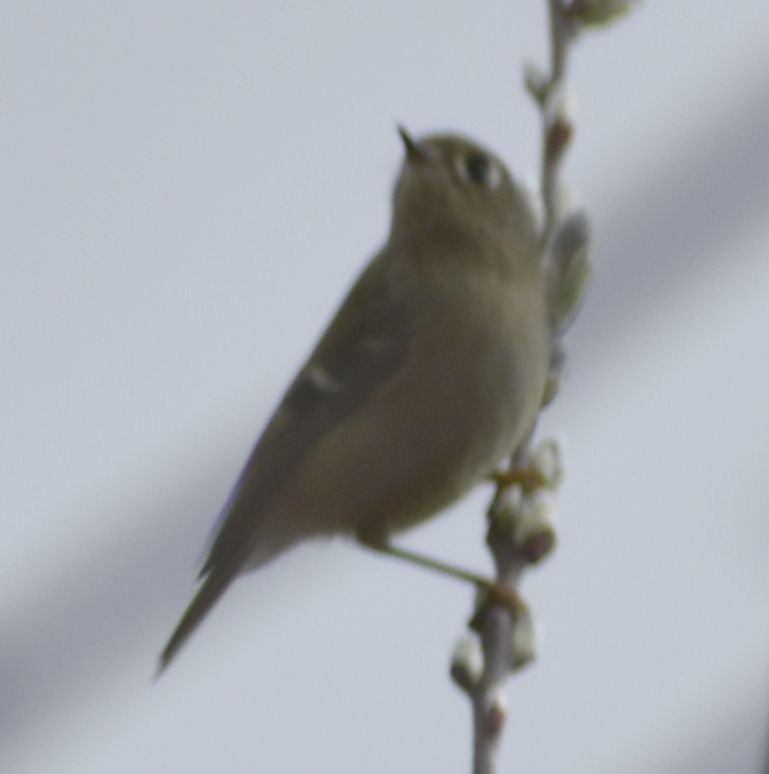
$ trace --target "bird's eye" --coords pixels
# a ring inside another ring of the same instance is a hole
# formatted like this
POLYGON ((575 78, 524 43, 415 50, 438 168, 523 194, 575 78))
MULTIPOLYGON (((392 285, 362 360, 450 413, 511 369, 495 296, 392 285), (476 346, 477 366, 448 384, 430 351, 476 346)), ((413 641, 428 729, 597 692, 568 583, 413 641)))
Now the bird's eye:
POLYGON ((473 153, 460 160, 460 174, 471 183, 491 189, 496 187, 499 183, 501 179, 501 172, 497 164, 481 153, 473 153))

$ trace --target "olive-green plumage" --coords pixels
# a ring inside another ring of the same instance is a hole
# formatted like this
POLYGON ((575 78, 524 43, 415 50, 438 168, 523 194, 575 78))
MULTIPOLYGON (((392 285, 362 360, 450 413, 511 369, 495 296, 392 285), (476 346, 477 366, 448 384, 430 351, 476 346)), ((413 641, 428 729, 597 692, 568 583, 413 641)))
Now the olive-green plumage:
POLYGON ((201 574, 202 583, 162 653, 159 665, 164 668, 238 573, 262 565, 298 541, 315 536, 345 534, 378 541, 434 515, 488 476, 528 434, 541 404, 550 354, 539 234, 528 198, 493 153, 458 135, 428 136, 417 143, 401 130, 407 153, 394 190, 392 227, 386 244, 367 266, 287 392, 249 458, 226 505, 201 574))

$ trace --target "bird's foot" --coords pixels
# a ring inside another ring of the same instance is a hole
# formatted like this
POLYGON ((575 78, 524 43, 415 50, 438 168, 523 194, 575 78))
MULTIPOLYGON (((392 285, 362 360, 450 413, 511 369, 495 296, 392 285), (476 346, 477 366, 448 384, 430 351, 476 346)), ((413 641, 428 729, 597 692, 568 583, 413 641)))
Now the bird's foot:
POLYGON ((543 475, 542 471, 535 467, 527 467, 520 469, 512 469, 497 471, 491 474, 490 481, 496 485, 499 489, 506 489, 515 485, 519 486, 524 493, 528 494, 537 490, 547 487, 549 483, 548 479, 543 475))

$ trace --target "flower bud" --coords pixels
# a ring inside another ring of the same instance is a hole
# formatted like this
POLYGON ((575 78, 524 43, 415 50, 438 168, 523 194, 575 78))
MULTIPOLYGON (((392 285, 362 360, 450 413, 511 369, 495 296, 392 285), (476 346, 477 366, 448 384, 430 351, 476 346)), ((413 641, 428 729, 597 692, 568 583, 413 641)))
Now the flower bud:
POLYGON ((477 637, 468 634, 459 639, 455 647, 452 656, 450 670, 451 677, 458 686, 468 693, 478 684, 483 672, 483 653, 477 637))
POLYGON ((527 561, 531 563, 537 563, 552 551, 555 544, 554 516, 555 514, 554 501, 549 491, 542 489, 522 499, 515 528, 514 540, 517 548, 527 561))
POLYGON ((561 447, 556 439, 545 439, 538 444, 533 453, 531 461, 531 467, 542 479, 547 490, 554 492, 560 487, 565 475, 561 447))
POLYGON ((511 662, 513 670, 519 670, 534 660, 536 656, 538 640, 537 631, 533 620, 530 615, 527 613, 520 616, 513 626, 511 634, 511 662))

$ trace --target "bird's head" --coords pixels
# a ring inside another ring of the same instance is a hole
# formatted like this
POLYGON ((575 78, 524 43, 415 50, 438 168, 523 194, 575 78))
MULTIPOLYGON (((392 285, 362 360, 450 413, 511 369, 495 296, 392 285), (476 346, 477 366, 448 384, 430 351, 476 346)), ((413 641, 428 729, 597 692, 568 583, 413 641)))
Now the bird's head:
POLYGON ((415 139, 403 128, 398 127, 405 150, 404 160, 394 189, 392 234, 395 239, 435 241, 436 244, 473 245, 469 253, 496 260, 501 255, 506 262, 537 264, 540 256, 537 219, 530 195, 511 175, 501 160, 486 148, 465 137, 449 134, 437 134, 415 139))

